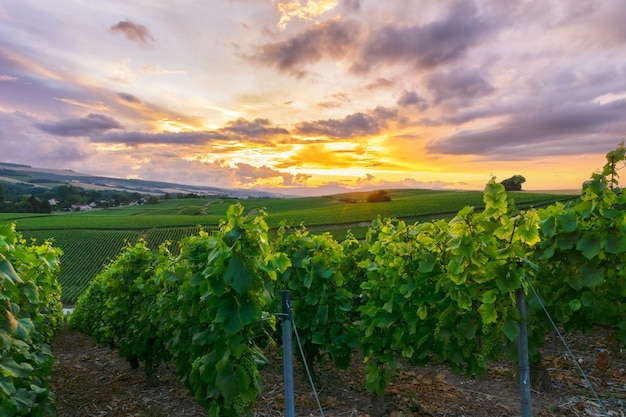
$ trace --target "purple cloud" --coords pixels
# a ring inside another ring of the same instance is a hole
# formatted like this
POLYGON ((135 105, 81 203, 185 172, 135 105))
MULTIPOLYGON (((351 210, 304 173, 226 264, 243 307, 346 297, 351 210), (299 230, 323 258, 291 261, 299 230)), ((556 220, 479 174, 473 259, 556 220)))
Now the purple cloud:
POLYGON ((121 129, 122 125, 114 119, 105 115, 95 113, 91 113, 87 117, 63 120, 56 122, 43 122, 36 124, 37 128, 47 133, 58 136, 89 136, 98 135, 112 129, 121 129))
POLYGON ((349 115, 342 119, 337 119, 319 120, 311 122, 303 122, 296 125, 296 130, 298 134, 306 135, 327 136, 333 138, 350 138, 378 134, 388 121, 396 117, 397 111, 381 108, 377 108, 369 114, 360 112, 349 115))
POLYGON ((127 19, 128 20, 121 21, 116 24, 111 26, 108 30, 112 33, 121 33, 130 41, 136 43, 140 46, 147 47, 150 43, 155 41, 155 39, 151 34, 149 30, 145 26, 131 21, 127 19))

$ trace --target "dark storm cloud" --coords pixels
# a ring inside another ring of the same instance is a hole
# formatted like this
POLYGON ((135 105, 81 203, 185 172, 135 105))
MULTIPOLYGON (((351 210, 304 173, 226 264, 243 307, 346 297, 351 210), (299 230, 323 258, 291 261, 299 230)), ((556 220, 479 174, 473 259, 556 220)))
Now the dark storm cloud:
POLYGON ((220 129, 220 132, 232 140, 251 140, 257 142, 264 142, 276 136, 283 135, 289 135, 289 130, 275 126, 267 119, 257 119, 251 121, 241 118, 228 123, 227 127, 220 129))
POLYGON ((453 5, 448 15, 441 20, 420 26, 399 27, 392 25, 385 26, 375 31, 369 35, 363 47, 358 61, 352 66, 351 70, 356 73, 367 73, 375 66, 381 63, 393 63, 402 62, 409 63, 419 69, 431 69, 443 64, 455 61, 466 56, 468 51, 493 30, 493 25, 481 17, 475 4, 470 1, 459 1, 453 5))
POLYGON ((327 136, 333 138, 349 138, 379 134, 381 129, 385 127, 388 121, 394 118, 398 114, 395 111, 382 108, 377 108, 369 114, 366 114, 361 112, 349 115, 342 119, 335 119, 319 120, 311 122, 303 122, 296 125, 296 130, 298 134, 306 135, 327 136))
POLYGON ((271 66, 276 66, 280 71, 303 77, 307 72, 302 68, 307 64, 313 64, 324 58, 342 58, 354 45, 358 37, 359 29, 356 22, 348 21, 330 21, 313 26, 302 33, 282 42, 266 44, 260 47, 258 52, 253 58, 259 62, 271 66))
POLYGON ((548 148, 555 154, 581 153, 580 144, 587 144, 590 153, 597 149, 599 138, 615 143, 623 134, 623 116, 626 111, 626 100, 623 99, 602 105, 588 103, 564 105, 560 107, 544 108, 511 115, 509 119, 491 128, 464 130, 429 144, 426 148, 432 152, 449 154, 506 155, 518 150, 529 155, 546 154, 548 148))
POLYGON ((89 136, 98 135, 112 129, 121 129, 122 125, 114 119, 106 115, 91 113, 87 117, 63 120, 56 122, 44 122, 36 124, 37 128, 47 133, 58 136, 89 136))
POLYGON ((118 93, 118 96, 125 101, 135 104, 141 104, 142 102, 140 99, 133 95, 128 93, 127 93, 122 92, 118 93))
POLYGON ((112 33, 121 33, 130 41, 136 43, 140 46, 145 47, 151 42, 154 42, 155 40, 148 29, 144 26, 140 24, 131 21, 127 19, 128 20, 121 21, 116 24, 111 26, 108 30, 112 33))
POLYGON ((427 80, 427 86, 434 99, 435 105, 447 101, 453 101, 454 104, 465 106, 471 104, 473 100, 491 94, 496 89, 475 70, 456 69, 446 73, 433 73, 427 80))
POLYGON ((398 105, 402 107, 410 107, 408 106, 416 107, 420 109, 424 109, 428 107, 428 104, 425 99, 420 96, 417 92, 405 90, 401 95, 397 102, 398 105))
POLYGON ((152 144, 167 144, 202 145, 217 140, 226 140, 228 137, 218 132, 212 131, 205 131, 201 132, 171 132, 155 133, 133 132, 115 132, 109 133, 100 137, 94 137, 91 141, 106 143, 123 143, 129 145, 152 144))

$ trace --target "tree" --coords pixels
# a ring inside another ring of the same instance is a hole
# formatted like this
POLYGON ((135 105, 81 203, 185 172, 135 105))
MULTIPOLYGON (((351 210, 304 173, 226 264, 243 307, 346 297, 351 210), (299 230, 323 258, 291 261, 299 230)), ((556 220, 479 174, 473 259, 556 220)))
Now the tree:
POLYGON ((525 181, 524 177, 520 175, 515 175, 512 177, 504 180, 500 183, 504 186, 506 191, 521 191, 522 189, 522 185, 525 181))
POLYGON ((386 191, 382 190, 378 190, 372 192, 368 195, 367 200, 368 203, 375 202, 384 202, 391 201, 391 197, 386 191))

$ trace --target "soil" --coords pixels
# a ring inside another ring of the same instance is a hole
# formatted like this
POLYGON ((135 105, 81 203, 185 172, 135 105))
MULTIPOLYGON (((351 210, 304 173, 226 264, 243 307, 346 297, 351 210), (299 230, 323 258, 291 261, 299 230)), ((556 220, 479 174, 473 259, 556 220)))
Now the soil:
MULTIPOLYGON (((468 378, 450 373, 445 366, 405 367, 389 386, 383 402, 374 400, 366 393, 362 359, 356 359, 348 371, 338 370, 329 365, 316 369, 320 380, 315 384, 324 415, 350 417, 384 415, 395 417, 412 416, 521 416, 519 390, 512 364, 505 362, 491 363, 487 378, 468 378)), ((111 347, 99 345, 86 335, 64 328, 53 341, 52 348, 56 358, 52 378, 52 390, 56 393, 58 417, 100 416, 115 417, 175 417, 206 416, 206 411, 197 404, 175 376, 171 364, 162 364, 158 369, 158 382, 148 382, 142 368, 132 369, 111 347)), ((611 339, 607 330, 600 329, 591 335, 569 334, 566 339, 598 396, 603 400, 604 410, 587 386, 577 367, 561 347, 554 351, 551 344, 544 354, 544 363, 551 378, 550 390, 545 392, 533 390, 531 394, 533 416, 626 416, 626 350, 611 339)), ((267 354, 272 363, 262 371, 264 392, 258 399, 255 414, 260 417, 276 417, 284 415, 284 396, 282 360, 277 349, 267 354)), ((295 400, 296 416, 322 416, 307 377, 295 360, 295 400)))

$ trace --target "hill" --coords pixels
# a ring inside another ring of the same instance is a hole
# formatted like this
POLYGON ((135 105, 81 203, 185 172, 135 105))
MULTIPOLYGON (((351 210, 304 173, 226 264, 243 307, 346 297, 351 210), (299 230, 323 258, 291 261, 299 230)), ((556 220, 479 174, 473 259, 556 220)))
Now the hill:
MULTIPOLYGON (((103 190, 137 192, 143 194, 149 194, 158 195, 167 193, 172 194, 196 194, 202 196, 227 196, 236 198, 249 197, 279 197, 278 194, 252 190, 236 189, 225 189, 213 187, 197 186, 164 182, 97 176, 80 173, 70 170, 62 170, 47 168, 36 168, 26 165, 0 162, 0 182, 14 187, 18 186, 26 190, 35 189, 49 189, 63 185, 71 185, 90 190, 103 190)), ((32 192, 26 192, 22 194, 29 194, 32 192)))

